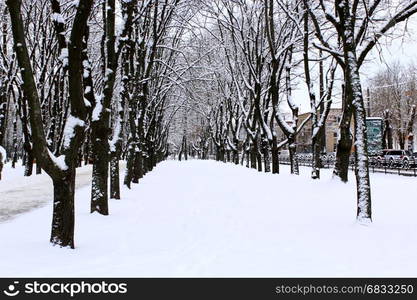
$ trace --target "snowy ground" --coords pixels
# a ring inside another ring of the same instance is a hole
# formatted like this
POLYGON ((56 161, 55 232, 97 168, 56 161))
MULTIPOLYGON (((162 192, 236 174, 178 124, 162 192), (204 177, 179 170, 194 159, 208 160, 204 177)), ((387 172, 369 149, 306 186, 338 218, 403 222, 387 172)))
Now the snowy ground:
MULTIPOLYGON (((0 276, 61 276, 239 276, 409 276, 417 276, 417 219, 416 178, 408 178, 392 175, 372 174, 374 222, 371 226, 362 226, 355 223, 355 197, 354 182, 343 184, 330 178, 329 170, 324 170, 323 180, 317 181, 309 180, 309 168, 302 168, 302 176, 289 176, 287 166, 282 166, 280 175, 265 174, 239 166, 211 161, 168 161, 160 164, 131 190, 122 190, 123 200, 110 200, 110 216, 89 215, 89 185, 77 189, 76 212, 76 250, 53 248, 48 242, 52 208, 49 204, 0 224, 0 276)), ((0 196, 3 200, 3 188, 12 188, 12 182, 0 181, 0 196)), ((33 191, 27 187, 26 192, 19 192, 23 199, 33 191)))

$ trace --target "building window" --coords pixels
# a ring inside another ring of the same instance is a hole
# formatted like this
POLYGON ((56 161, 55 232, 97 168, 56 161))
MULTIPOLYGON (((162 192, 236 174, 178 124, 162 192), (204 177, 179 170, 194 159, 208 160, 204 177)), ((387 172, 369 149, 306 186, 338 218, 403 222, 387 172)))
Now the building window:
POLYGON ((338 132, 334 132, 333 135, 334 138, 337 138, 338 136, 338 132))

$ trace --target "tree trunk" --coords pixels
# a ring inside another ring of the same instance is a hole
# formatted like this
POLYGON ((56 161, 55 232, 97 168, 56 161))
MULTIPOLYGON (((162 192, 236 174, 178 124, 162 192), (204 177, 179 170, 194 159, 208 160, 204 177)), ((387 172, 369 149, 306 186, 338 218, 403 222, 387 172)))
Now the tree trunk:
POLYGON ((252 143, 250 153, 250 167, 254 169, 258 168, 257 167, 257 150, 256 143, 252 143))
POLYGON ((102 126, 103 119, 92 122, 92 145, 93 167, 91 199, 91 213, 97 212, 103 215, 108 215, 108 185, 109 161, 108 156, 109 146, 107 136, 107 128, 102 126))
POLYGON ((233 158, 234 163, 237 165, 239 164, 239 151, 237 150, 236 149, 233 153, 234 157, 233 158))
POLYGON ((335 167, 333 173, 334 175, 339 177, 342 182, 347 182, 348 180, 349 159, 350 157, 352 146, 352 137, 350 129, 351 120, 352 116, 352 94, 343 91, 343 111, 340 126, 339 139, 337 145, 335 167))
POLYGON ((119 168, 119 156, 116 151, 112 151, 111 153, 110 164, 110 170, 111 174, 110 179, 111 177, 110 184, 110 198, 113 199, 120 199, 120 189, 119 168))
POLYGON ((312 171, 311 175, 312 179, 320 179, 320 171, 321 163, 320 154, 321 150, 320 139, 320 135, 318 134, 312 138, 312 171))
POLYGON ((372 221, 371 208, 371 196, 369 172, 369 166, 367 149, 366 128, 365 119, 366 117, 365 112, 365 108, 363 104, 363 98, 361 103, 357 102, 357 108, 355 104, 355 111, 354 115, 355 121, 355 157, 356 165, 355 170, 357 189, 357 219, 361 222, 365 222, 372 221))
POLYGON ((41 167, 39 163, 36 163, 36 174, 38 175, 42 173, 42 171, 41 167))
POLYGON ((109 136, 111 131, 109 126, 110 122, 110 112, 112 101, 118 63, 115 50, 115 0, 108 0, 103 3, 106 7, 105 29, 106 53, 106 58, 104 84, 102 99, 98 100, 102 103, 96 103, 97 114, 93 110, 92 130, 91 134, 92 138, 93 162, 93 176, 91 202, 91 212, 97 212, 104 215, 108 215, 108 188, 109 166, 109 136))
POLYGON ((384 120, 384 126, 383 139, 383 143, 382 147, 385 149, 392 149, 393 147, 392 128, 391 129, 390 118, 390 112, 389 110, 385 110, 383 114, 384 120))
POLYGON ((75 168, 74 170, 68 171, 66 177, 61 179, 53 179, 54 195, 52 224, 51 237, 50 239, 51 243, 64 247, 74 248, 74 201, 75 179, 75 168))
POLYGON ((356 56, 353 18, 350 14, 351 9, 347 0, 345 1, 342 8, 342 14, 341 19, 346 25, 344 32, 345 35, 343 41, 344 56, 346 64, 345 71, 346 95, 346 99, 352 99, 352 103, 354 118, 355 150, 355 170, 357 189, 357 220, 362 223, 367 223, 372 221, 371 210, 371 195, 368 161, 367 135, 366 130, 366 115, 357 60, 356 56))
POLYGON ((250 166, 251 157, 249 149, 248 150, 246 146, 245 145, 244 155, 246 158, 246 167, 249 168, 250 166))
POLYGON ((255 142, 256 146, 256 150, 255 150, 257 162, 257 168, 259 172, 262 172, 262 156, 260 150, 260 142, 258 137, 255 142))
POLYGON ((297 153, 295 137, 292 135, 290 135, 288 139, 289 156, 290 160, 290 170, 291 174, 299 175, 299 170, 298 157, 297 153))
POLYGON ((31 176, 33 172, 34 155, 32 149, 28 149, 26 150, 26 154, 25 167, 24 176, 31 176))
POLYGON ((270 146, 268 139, 264 138, 262 141, 263 145, 262 144, 264 163, 264 171, 267 173, 271 172, 271 159, 270 155, 271 151, 270 146))
POLYGON ((131 186, 131 183, 133 178, 134 160, 135 154, 135 150, 134 152, 135 147, 132 143, 129 147, 127 158, 125 175, 124 180, 124 185, 126 185, 130 190, 131 186))
POLYGON ((144 173, 143 162, 143 156, 141 151, 135 151, 134 156, 133 173, 132 182, 134 183, 138 183, 140 178, 142 178, 144 173))
POLYGON ((272 153, 272 173, 274 174, 278 174, 279 172, 279 151, 277 147, 277 138, 275 134, 273 134, 272 147, 271 151, 272 153))
POLYGON ((0 153, 0 181, 2 178, 3 162, 3 160, 6 158, 3 158, 1 151, 0 153))

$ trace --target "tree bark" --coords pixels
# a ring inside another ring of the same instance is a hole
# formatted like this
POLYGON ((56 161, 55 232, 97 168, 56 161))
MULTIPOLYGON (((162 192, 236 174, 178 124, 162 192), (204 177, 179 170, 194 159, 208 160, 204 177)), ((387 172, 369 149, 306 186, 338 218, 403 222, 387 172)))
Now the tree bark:
POLYGON ((119 168, 119 155, 115 152, 111 152, 110 167, 110 169, 112 176, 110 176, 111 180, 110 187, 110 197, 113 199, 120 199, 120 195, 119 168))
POLYGON ((273 135, 272 147, 271 151, 272 155, 272 173, 274 174, 278 174, 279 172, 279 151, 277 147, 277 138, 275 132, 273 135))
POLYGON ((52 226, 50 242, 54 244, 64 247, 75 248, 74 241, 74 207, 75 185, 75 169, 72 170, 67 172, 66 176, 63 178, 59 178, 53 179, 54 194, 52 226))
POLYGON ((345 0, 338 9, 341 21, 344 25, 343 48, 346 65, 345 69, 346 99, 352 99, 351 103, 353 108, 354 122, 355 146, 355 170, 357 190, 357 220, 362 223, 372 222, 371 207, 371 196, 368 160, 367 138, 366 129, 366 114, 361 85, 357 57, 356 58, 353 18, 350 12, 350 7, 349 2, 345 0))
MULTIPOLYGON (((339 177, 342 182, 347 182, 348 180, 349 159, 350 157, 352 146, 352 135, 350 130, 350 126, 352 117, 352 95, 346 91, 346 87, 342 87, 343 93, 342 99, 343 99, 342 115, 340 124, 339 139, 337 145, 336 152, 336 156, 335 167, 333 173, 335 176, 339 177)), ((347 80, 345 77, 345 82, 347 80)))
POLYGON ((82 78, 81 45, 87 22, 94 0, 85 0, 79 3, 71 31, 68 53, 69 78, 69 102, 71 106, 71 119, 66 121, 67 130, 72 130, 73 135, 66 135, 64 141, 64 157, 65 167, 56 164, 56 157, 49 151, 47 141, 45 136, 39 97, 25 39, 25 32, 21 15, 21 0, 7 0, 12 26, 14 45, 21 73, 23 93, 27 101, 31 131, 31 137, 33 144, 32 150, 37 162, 53 180, 54 186, 54 210, 50 242, 61 246, 74 248, 74 203, 75 169, 78 151, 84 131, 85 107, 83 93, 82 78))
POLYGON ((90 209, 91 213, 96 212, 104 215, 108 215, 108 185, 109 161, 108 128, 104 126, 103 121, 92 122, 92 150, 93 168, 92 179, 91 200, 90 209))
POLYGON ((296 146, 297 147, 295 139, 291 134, 288 138, 289 160, 290 158, 290 173, 292 174, 299 175, 299 168, 297 150, 296 146))

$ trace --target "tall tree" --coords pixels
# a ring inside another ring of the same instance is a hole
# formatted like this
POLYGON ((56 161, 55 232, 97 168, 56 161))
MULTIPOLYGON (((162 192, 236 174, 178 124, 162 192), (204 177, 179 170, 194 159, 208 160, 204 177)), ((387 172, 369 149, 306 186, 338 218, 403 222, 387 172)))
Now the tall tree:
POLYGON ((39 98, 26 42, 23 21, 21 14, 22 0, 7 0, 7 5, 9 10, 13 34, 14 46, 22 78, 24 95, 27 99, 33 143, 33 151, 37 161, 52 179, 54 188, 53 216, 52 221, 51 242, 60 246, 74 248, 74 205, 75 183, 77 153, 83 137, 86 112, 83 93, 81 52, 82 48, 82 40, 87 26, 87 22, 93 4, 93 0, 80 1, 77 7, 67 49, 63 54, 67 55, 68 69, 69 99, 71 110, 65 125, 62 156, 56 157, 49 150, 45 135, 39 98))

